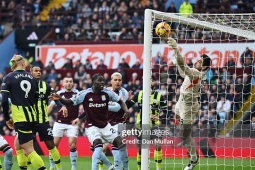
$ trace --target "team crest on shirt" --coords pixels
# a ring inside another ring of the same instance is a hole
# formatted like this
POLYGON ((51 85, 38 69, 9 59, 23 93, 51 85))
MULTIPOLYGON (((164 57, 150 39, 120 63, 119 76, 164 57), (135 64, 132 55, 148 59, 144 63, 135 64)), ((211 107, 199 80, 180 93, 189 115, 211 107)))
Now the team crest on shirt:
POLYGON ((39 91, 41 94, 43 92, 43 88, 40 88, 39 91))
POLYGON ((106 96, 104 95, 101 96, 102 101, 105 101, 106 100, 106 96))

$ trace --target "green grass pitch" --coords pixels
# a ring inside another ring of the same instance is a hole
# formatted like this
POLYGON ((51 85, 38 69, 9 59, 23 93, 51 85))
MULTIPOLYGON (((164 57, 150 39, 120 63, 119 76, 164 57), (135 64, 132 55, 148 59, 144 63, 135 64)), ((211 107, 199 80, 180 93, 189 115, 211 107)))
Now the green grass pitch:
MULTIPOLYGON (((253 159, 237 159, 207 158, 201 158, 200 160, 200 164, 196 166, 197 167, 193 170, 255 170, 255 160, 253 159)), ((163 162, 162 166, 162 170, 183 170, 184 166, 188 163, 189 159, 164 159, 163 162)), ((77 170, 90 170, 91 168, 91 158, 89 157, 78 157, 77 170)), ((69 157, 61 157, 62 167, 63 165, 63 170, 71 170, 71 167, 69 157)), ((129 161, 129 170, 137 170, 136 158, 130 158, 129 161)), ((19 170, 17 163, 16 157, 14 157, 14 164, 12 169, 15 170, 19 170)), ((49 162, 48 157, 43 157, 44 162, 45 160, 45 164, 49 169, 49 162)), ((155 170, 155 163, 152 161, 150 165, 150 170, 155 170)), ((112 157, 108 157, 111 162, 113 162, 113 161, 112 157)), ((1 161, 3 164, 3 157, 1 157, 1 161)), ((104 170, 107 170, 106 166, 104 170)))

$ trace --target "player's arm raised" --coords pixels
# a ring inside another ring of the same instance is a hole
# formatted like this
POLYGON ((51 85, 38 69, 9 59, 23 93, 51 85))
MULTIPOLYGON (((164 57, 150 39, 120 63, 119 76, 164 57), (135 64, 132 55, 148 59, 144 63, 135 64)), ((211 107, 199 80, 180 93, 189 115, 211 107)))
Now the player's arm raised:
POLYGON ((194 73, 190 67, 188 67, 188 66, 185 62, 178 48, 177 43, 174 39, 170 37, 169 39, 168 37, 168 45, 172 47, 174 50, 176 57, 175 55, 176 59, 176 63, 178 67, 181 70, 179 71, 185 72, 183 73, 192 79, 195 79, 196 77, 195 78, 194 73))

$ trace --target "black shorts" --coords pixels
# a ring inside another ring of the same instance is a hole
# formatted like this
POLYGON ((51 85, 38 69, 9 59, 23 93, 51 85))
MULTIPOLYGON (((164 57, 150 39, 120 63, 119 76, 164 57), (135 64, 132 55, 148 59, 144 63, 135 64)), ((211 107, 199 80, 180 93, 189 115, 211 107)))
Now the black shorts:
POLYGON ((23 144, 29 142, 31 140, 33 140, 34 136, 33 132, 36 124, 35 122, 18 122, 14 123, 14 128, 20 144, 23 144))
POLYGON ((35 126, 34 131, 35 135, 37 131, 38 135, 39 133, 40 141, 53 141, 52 127, 50 127, 49 122, 44 122, 46 123, 37 123, 35 126))

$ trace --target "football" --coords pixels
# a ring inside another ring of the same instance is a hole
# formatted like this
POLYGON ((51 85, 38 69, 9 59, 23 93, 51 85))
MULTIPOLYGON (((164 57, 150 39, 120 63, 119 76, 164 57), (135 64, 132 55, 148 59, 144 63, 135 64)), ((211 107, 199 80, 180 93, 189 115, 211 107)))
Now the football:
POLYGON ((156 36, 157 35, 160 37, 168 37, 170 33, 171 29, 170 25, 168 23, 164 22, 159 22, 161 23, 158 23, 155 29, 156 36))

